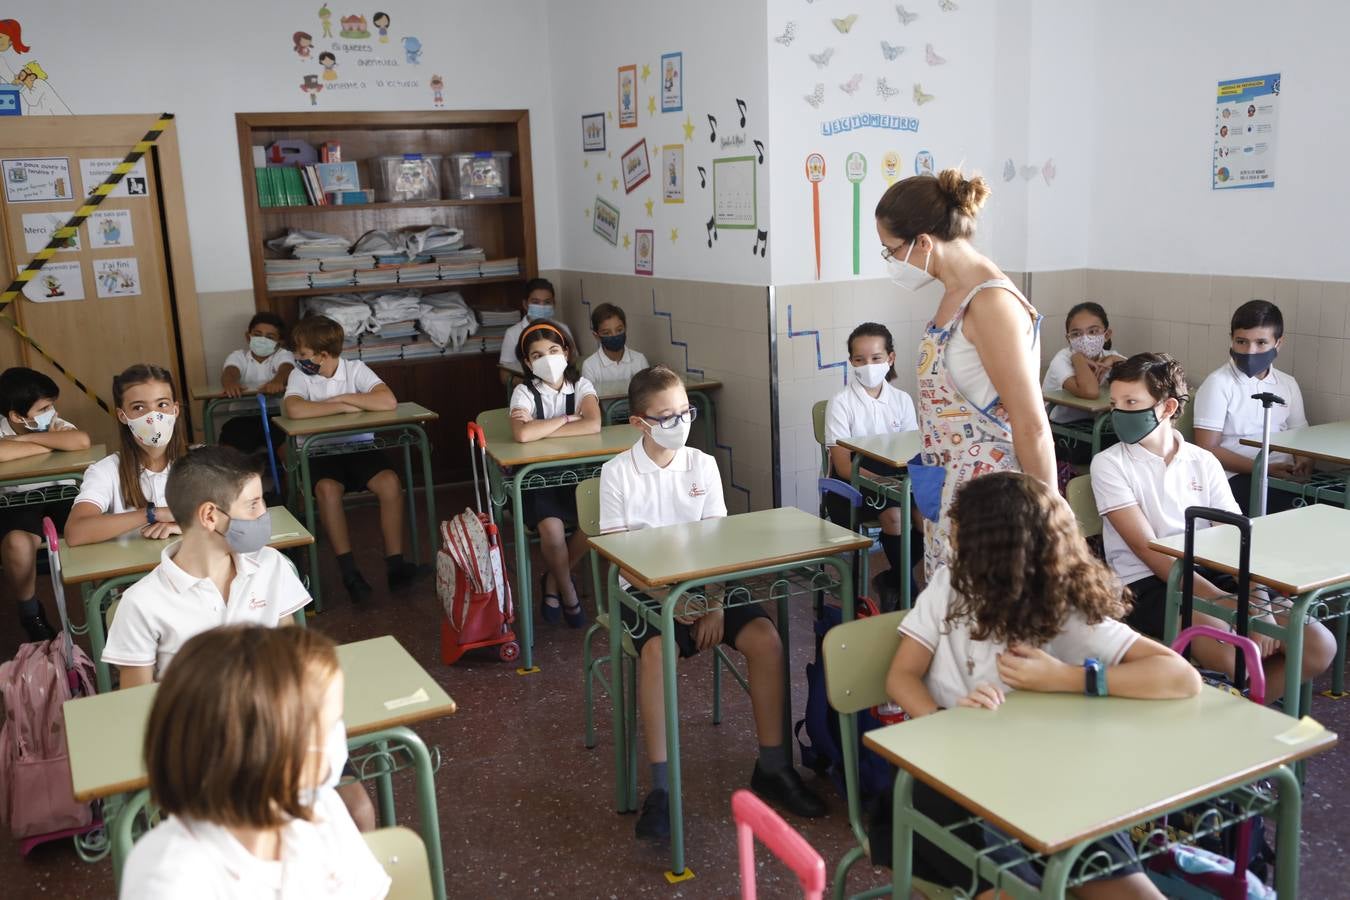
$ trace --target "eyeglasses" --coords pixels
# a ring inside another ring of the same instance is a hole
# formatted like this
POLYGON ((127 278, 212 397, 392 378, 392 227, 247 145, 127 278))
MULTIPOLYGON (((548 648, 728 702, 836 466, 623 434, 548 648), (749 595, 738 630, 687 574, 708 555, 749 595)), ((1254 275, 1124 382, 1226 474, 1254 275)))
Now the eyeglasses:
POLYGON ((646 416, 641 417, 647 421, 655 424, 664 429, 672 429, 682 422, 685 423, 691 423, 697 419, 698 408, 691 407, 681 413, 677 413, 667 417, 661 418, 646 416))
POLYGON ((894 248, 883 246, 880 252, 881 257, 884 261, 888 262, 897 256, 899 249, 903 248, 907 242, 903 242, 902 244, 894 248))
POLYGON ((1084 336, 1102 336, 1105 332, 1104 328, 1094 326, 1084 330, 1075 329, 1068 332, 1068 337, 1073 338, 1084 336))

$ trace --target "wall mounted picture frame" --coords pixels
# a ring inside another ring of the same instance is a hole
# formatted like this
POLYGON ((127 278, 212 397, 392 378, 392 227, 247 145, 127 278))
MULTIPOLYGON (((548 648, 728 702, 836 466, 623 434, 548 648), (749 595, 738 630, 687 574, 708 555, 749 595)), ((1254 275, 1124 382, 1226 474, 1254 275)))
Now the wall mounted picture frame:
POLYGON ((649 179, 651 174, 649 157, 645 137, 626 151, 621 158, 621 168, 625 192, 630 193, 649 179))
POLYGON ((638 126, 638 91, 637 66, 634 64, 618 67, 618 119, 620 128, 630 128, 638 126))
POLYGON ((683 144, 670 144, 662 146, 662 160, 660 172, 663 200, 667 204, 682 204, 684 200, 684 172, 685 148, 683 144))
POLYGON ((592 216, 593 230, 612 245, 617 246, 619 228, 620 210, 597 195, 592 216))
POLYGON ((606 117, 604 112, 582 115, 581 121, 583 140, 583 152, 593 152, 606 150, 606 117))
POLYGON ((673 52, 661 55, 660 73, 661 81, 661 113, 683 111, 683 71, 682 52, 673 52))
POLYGON ((638 275, 652 276, 654 272, 654 231, 650 229, 636 229, 634 241, 634 272, 638 275))

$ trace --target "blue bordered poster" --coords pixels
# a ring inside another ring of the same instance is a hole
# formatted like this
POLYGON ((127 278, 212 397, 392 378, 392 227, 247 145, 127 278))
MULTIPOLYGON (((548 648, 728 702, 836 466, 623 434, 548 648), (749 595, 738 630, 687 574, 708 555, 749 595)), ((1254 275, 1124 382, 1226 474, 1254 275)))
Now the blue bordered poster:
POLYGON ((1254 188, 1274 188, 1275 182, 1277 116, 1281 77, 1279 73, 1218 81, 1214 128, 1212 186, 1214 190, 1254 188))

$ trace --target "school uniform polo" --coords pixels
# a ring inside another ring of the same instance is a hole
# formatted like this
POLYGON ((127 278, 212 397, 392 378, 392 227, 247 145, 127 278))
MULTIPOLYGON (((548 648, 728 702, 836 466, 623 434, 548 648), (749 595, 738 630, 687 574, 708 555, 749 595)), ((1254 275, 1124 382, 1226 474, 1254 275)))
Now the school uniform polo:
MULTIPOLYGON (((574 384, 565 379, 559 389, 555 389, 536 378, 532 380, 533 385, 540 395, 543 411, 543 419, 558 418, 567 413, 567 397, 574 394, 572 414, 579 415, 582 402, 587 396, 598 396, 593 383, 583 375, 574 384)), ((536 408, 534 395, 526 384, 518 384, 513 391, 510 404, 511 409, 522 409, 527 411, 532 419, 536 418, 536 408)))
POLYGON ((827 448, 832 448, 842 439, 917 430, 918 426, 914 403, 907 393, 894 387, 888 382, 883 382, 878 398, 872 398, 857 379, 851 379, 848 385, 828 401, 825 420, 825 442, 827 448))
MULTIPOLYGON (((289 374, 284 397, 296 396, 312 402, 323 402, 345 394, 367 394, 385 382, 363 361, 340 357, 332 377, 326 377, 320 374, 308 375, 297 366, 289 374)), ((335 444, 363 442, 373 440, 373 432, 354 436, 315 439, 317 444, 335 444)))
MULTIPOLYGON (((19 492, 24 492, 41 489, 57 484, 57 482, 47 482, 43 483, 18 486, 0 487, 0 494, 7 494, 19 492)), ((47 431, 51 432, 72 431, 78 429, 72 424, 58 416, 53 419, 47 431)), ((7 417, 0 417, 0 439, 15 438, 18 434, 7 417)))
MULTIPOLYGON (((1074 351, 1068 346, 1055 353, 1047 369, 1042 386, 1043 392, 1065 390, 1064 383, 1076 374, 1072 358, 1074 351)), ((1062 405, 1054 405, 1049 414, 1049 421, 1060 424, 1081 421, 1088 421, 1094 419, 1094 414, 1089 412, 1062 405)), ((1125 356, 1115 349, 1104 351, 1106 357, 1125 356)))
MULTIPOLYGON (((940 567, 898 627, 900 635, 915 639, 934 655, 922 680, 938 706, 951 709, 978 686, 985 683, 996 685, 1006 693, 1013 690, 998 677, 997 657, 1007 649, 1006 643, 972 638, 969 621, 947 623, 947 618, 956 595, 951 584, 950 568, 940 567)), ((1139 635, 1120 621, 1106 619, 1094 625, 1088 623, 1080 613, 1074 612, 1067 617, 1062 632, 1040 648, 1062 662, 1080 667, 1087 658, 1096 658, 1105 666, 1118 665, 1139 635)))
MULTIPOLYGON (((119 483, 119 452, 114 452, 88 467, 85 472, 79 493, 73 503, 89 503, 97 506, 100 512, 117 514, 131 511, 136 508, 129 505, 121 495, 119 483)), ((159 507, 167 506, 165 490, 171 465, 160 472, 153 472, 141 466, 139 475, 140 487, 148 505, 159 507)))
POLYGON ((616 362, 610 359, 601 348, 583 361, 581 374, 595 384, 626 386, 633 376, 649 366, 647 358, 640 351, 625 347, 620 360, 616 362))
POLYGON ((278 348, 272 355, 259 362, 249 350, 235 350, 228 355, 222 366, 222 370, 233 367, 239 370, 242 387, 256 389, 273 380, 281 367, 285 365, 294 365, 295 361, 291 351, 278 348))
MULTIPOLYGON (((521 320, 509 327, 503 336, 499 358, 499 364, 508 367, 517 371, 521 371, 521 366, 517 358, 516 351, 520 336, 527 327, 537 323, 526 318, 522 318, 521 320)), ((561 322, 553 320, 567 337, 574 348, 576 343, 568 326, 561 322)))
POLYGON ((161 562, 154 570, 124 592, 108 636, 102 660, 121 666, 155 666, 156 680, 185 642, 201 632, 224 625, 246 623, 273 627, 310 602, 310 597, 281 553, 268 546, 252 554, 233 554, 235 575, 229 587, 229 598, 222 597, 211 578, 198 578, 182 570, 173 560, 182 542, 177 540, 162 551, 161 562))
POLYGON ((312 821, 292 820, 282 827, 280 860, 265 860, 251 854, 223 825, 171 815, 134 844, 123 872, 120 896, 143 900, 176 900, 187 897, 209 900, 253 900, 270 898, 375 900, 387 896, 391 880, 358 831, 338 794, 332 789, 320 789, 314 804, 312 821))
MULTIPOLYGON (((1097 507, 1103 518, 1103 537, 1107 563, 1125 585, 1153 575, 1152 570, 1134 554, 1107 517, 1107 513, 1137 505, 1158 539, 1185 533, 1185 509, 1194 506, 1213 507, 1236 513, 1239 509, 1222 468, 1215 456, 1203 448, 1187 443, 1177 434, 1178 447, 1171 463, 1136 444, 1118 443, 1096 455, 1091 464, 1092 485, 1097 507)), ((1196 528, 1208 527, 1208 522, 1197 519, 1196 528)))
MULTIPOLYGON (((1219 447, 1248 458, 1255 458, 1260 448, 1240 444, 1242 438, 1258 440, 1262 437, 1264 410, 1261 402, 1251 399, 1254 394, 1268 392, 1281 397, 1287 402, 1283 406, 1276 404, 1271 407, 1271 433, 1305 427, 1308 423, 1300 388, 1293 376, 1278 370, 1272 365, 1264 378, 1247 377, 1231 359, 1209 374, 1195 394, 1194 427, 1222 433, 1219 447)), ((1271 464, 1290 464, 1294 460, 1288 453, 1271 453, 1271 464)))

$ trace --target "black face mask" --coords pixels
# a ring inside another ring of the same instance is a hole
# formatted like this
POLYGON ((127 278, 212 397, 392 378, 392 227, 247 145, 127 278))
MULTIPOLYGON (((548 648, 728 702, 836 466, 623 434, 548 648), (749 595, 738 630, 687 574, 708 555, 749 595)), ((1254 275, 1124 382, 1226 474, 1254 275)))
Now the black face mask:
POLYGON ((1270 368, 1277 356, 1278 348, 1273 348, 1265 352, 1244 354, 1230 349, 1230 355, 1238 369, 1249 377, 1255 377, 1270 368))

